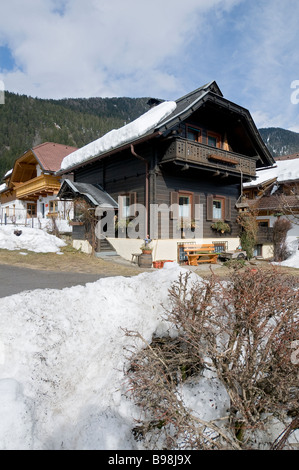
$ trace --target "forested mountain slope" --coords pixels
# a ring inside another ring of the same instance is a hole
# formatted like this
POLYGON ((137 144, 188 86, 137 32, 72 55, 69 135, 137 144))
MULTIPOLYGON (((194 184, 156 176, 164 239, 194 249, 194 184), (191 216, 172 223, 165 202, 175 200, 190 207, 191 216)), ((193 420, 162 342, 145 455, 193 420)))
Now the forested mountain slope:
POLYGON ((147 104, 148 98, 102 98, 80 99, 46 100, 5 92, 5 104, 0 106, 0 178, 12 167, 15 159, 22 155, 26 150, 43 142, 49 141, 73 146, 80 147, 98 138, 113 128, 118 128, 141 115, 149 109, 147 104))
MULTIPOLYGON (((105 134, 112 129, 118 128, 140 116, 150 108, 147 103, 149 98, 101 98, 48 100, 36 98, 5 92, 5 104, 0 105, 0 179, 13 166, 15 159, 22 155, 26 150, 43 142, 49 141, 77 147, 81 147, 105 134)), ((299 151, 299 134, 281 128, 264 128, 259 130, 263 139, 273 156, 295 153, 299 151)))

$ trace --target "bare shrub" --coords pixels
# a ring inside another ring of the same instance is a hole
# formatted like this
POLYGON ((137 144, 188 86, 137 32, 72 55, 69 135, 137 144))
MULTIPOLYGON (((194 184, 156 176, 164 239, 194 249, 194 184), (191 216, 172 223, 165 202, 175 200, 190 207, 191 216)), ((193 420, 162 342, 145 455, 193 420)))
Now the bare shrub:
POLYGON ((287 219, 282 218, 278 217, 278 219, 274 222, 273 227, 273 233, 274 255, 274 261, 279 262, 283 261, 288 258, 289 255, 286 242, 287 233, 292 227, 292 223, 287 219))
POLYGON ((98 221, 97 217, 95 215, 95 208, 90 206, 90 204, 83 198, 77 198, 74 203, 76 215, 76 219, 84 224, 85 230, 85 237, 89 242, 92 248, 92 255, 96 251, 97 241, 95 231, 95 227, 98 221))
MULTIPOLYGON (((298 325, 298 286, 294 288, 287 277, 282 277, 275 269, 267 271, 258 270, 255 274, 249 269, 234 272, 228 282, 220 282, 213 276, 207 281, 191 284, 187 273, 174 283, 169 292, 171 307, 164 318, 175 326, 177 333, 175 338, 154 339, 152 343, 134 352, 131 358, 131 366, 127 374, 131 392, 135 401, 143 411, 143 416, 135 430, 139 437, 157 439, 169 448, 213 449, 218 448, 233 449, 254 447, 254 431, 267 428, 268 419, 275 416, 282 420, 299 415, 297 366, 291 362, 291 342, 299 338, 298 325), (207 369, 213 372, 225 387, 230 400, 230 408, 222 423, 204 422, 185 407, 179 392, 180 386, 207 369)), ((138 333, 126 332, 131 335, 141 337, 138 333)))

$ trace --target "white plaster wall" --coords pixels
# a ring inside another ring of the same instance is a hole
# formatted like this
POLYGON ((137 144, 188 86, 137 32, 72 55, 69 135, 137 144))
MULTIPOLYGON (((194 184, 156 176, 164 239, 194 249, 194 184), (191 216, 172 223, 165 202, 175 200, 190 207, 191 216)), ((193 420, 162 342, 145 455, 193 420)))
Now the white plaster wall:
MULTIPOLYGON (((193 243, 203 243, 208 244, 216 240, 211 238, 209 239, 177 239, 155 240, 151 241, 151 247, 153 248, 152 255, 153 261, 160 260, 166 260, 177 261, 177 257, 178 243, 190 242, 193 243)), ((133 253, 142 253, 140 248, 143 244, 143 240, 112 238, 108 238, 108 240, 120 256, 127 260, 131 261, 133 253)), ((218 241, 228 241, 228 250, 233 250, 237 249, 240 243, 239 238, 227 239, 223 238, 218 241)))
MULTIPOLYGON (((34 203, 37 201, 29 201, 15 200, 2 204, 0 208, 0 214, 1 222, 4 223, 4 215, 9 207, 9 215, 7 219, 7 223, 26 224, 33 227, 48 230, 52 229, 53 225, 50 217, 47 217, 50 207, 50 201, 57 200, 55 196, 48 196, 50 197, 40 198, 37 202, 37 217, 32 220, 27 218, 27 203, 34 203), (46 204, 45 205, 44 217, 42 211, 42 203, 46 204)), ((66 210, 64 210, 64 201, 58 200, 58 216, 56 219, 57 226, 60 232, 72 232, 72 228, 69 224, 69 220, 73 219, 73 205, 71 201, 66 201, 66 210), (66 214, 66 217, 63 215, 66 214)))

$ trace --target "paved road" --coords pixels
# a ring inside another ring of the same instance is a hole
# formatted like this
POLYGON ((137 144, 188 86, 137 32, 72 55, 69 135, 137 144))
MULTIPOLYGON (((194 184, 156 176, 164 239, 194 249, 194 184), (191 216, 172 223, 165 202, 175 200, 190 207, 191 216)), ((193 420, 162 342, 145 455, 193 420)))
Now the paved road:
POLYGON ((97 274, 74 273, 62 272, 44 271, 7 265, 0 265, 0 298, 19 293, 23 291, 44 288, 62 289, 66 287, 70 287, 76 285, 84 285, 89 282, 94 282, 104 276, 97 274))

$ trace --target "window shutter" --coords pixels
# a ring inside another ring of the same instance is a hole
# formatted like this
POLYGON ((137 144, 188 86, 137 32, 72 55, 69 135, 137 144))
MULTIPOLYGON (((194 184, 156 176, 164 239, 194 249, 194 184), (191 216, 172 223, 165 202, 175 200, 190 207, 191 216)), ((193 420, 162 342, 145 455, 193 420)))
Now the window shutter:
POLYGON ((199 220, 200 218, 200 206, 199 208, 200 202, 200 195, 196 194, 195 194, 193 198, 193 200, 192 213, 191 218, 195 220, 199 220))
POLYGON ((171 219, 178 219, 179 213, 179 206, 178 208, 179 200, 179 196, 178 192, 171 192, 170 195, 170 200, 171 206, 174 205, 174 206, 171 213, 171 219))
POLYGON ((213 219, 213 195, 208 195, 207 198, 207 217, 206 217, 208 221, 212 221, 213 219))
POLYGON ((225 220, 227 221, 231 221, 231 200, 230 198, 226 198, 225 201, 225 220))

